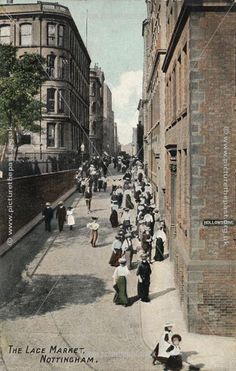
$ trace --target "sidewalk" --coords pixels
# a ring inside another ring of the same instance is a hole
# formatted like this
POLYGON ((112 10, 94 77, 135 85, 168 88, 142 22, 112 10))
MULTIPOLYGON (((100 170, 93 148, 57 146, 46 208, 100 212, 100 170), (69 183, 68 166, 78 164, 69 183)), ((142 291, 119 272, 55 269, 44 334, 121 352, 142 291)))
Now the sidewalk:
MULTIPOLYGON (((169 258, 162 262, 156 262, 152 264, 152 273, 150 294, 151 302, 150 304, 141 303, 141 318, 143 333, 143 337, 148 347, 153 350, 162 332, 163 327, 166 322, 172 322, 174 325, 173 332, 181 334, 182 340, 181 348, 183 352, 183 357, 184 361, 205 371, 236 371, 236 340, 232 338, 194 334, 187 331, 181 308, 177 290, 175 288, 172 269, 172 265, 169 258)), ((159 367, 161 371, 163 369, 159 367)), ((185 369, 189 369, 187 366, 185 369)))

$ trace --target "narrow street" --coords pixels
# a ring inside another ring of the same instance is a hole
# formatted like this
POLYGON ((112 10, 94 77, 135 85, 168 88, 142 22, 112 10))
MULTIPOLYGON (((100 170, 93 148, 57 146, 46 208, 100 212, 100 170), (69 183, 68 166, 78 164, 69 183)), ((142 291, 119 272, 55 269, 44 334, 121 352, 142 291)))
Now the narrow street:
MULTIPOLYGON (((145 346, 140 319, 140 304, 136 302, 128 308, 113 305, 112 275, 114 270, 108 263, 111 253, 111 246, 116 231, 111 229, 109 220, 110 206, 109 191, 105 193, 95 193, 92 202, 92 215, 99 216, 100 230, 98 248, 92 248, 89 242, 89 232, 85 226, 92 216, 87 214, 84 200, 79 193, 74 194, 65 204, 75 206, 76 227, 72 232, 66 225, 62 233, 58 233, 54 216, 53 232, 41 247, 41 251, 22 274, 25 279, 25 285, 21 284, 10 303, 1 310, 1 317, 7 318, 2 325, 2 332, 8 336, 3 342, 17 346, 41 346, 49 349, 52 344, 61 347, 83 347, 86 355, 94 358, 94 363, 79 364, 39 364, 40 355, 19 354, 15 355, 10 354, 3 344, 4 359, 8 370, 38 370, 52 369, 63 370, 67 369, 122 370, 134 369, 141 370, 150 370, 150 350, 145 346)), ((33 237, 44 233, 44 225, 42 223, 19 243, 23 245, 32 242, 37 243, 33 237)), ((130 276, 128 291, 130 297, 137 295, 135 269, 130 276)))

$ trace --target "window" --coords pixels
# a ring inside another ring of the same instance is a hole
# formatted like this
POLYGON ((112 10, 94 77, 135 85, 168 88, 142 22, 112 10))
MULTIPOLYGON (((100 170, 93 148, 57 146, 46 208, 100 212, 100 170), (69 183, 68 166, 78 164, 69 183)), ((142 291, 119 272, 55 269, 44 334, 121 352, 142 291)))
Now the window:
POLYGON ((32 44, 32 25, 30 24, 22 24, 20 27, 20 45, 23 46, 28 46, 32 44))
POLYGON ((64 113, 65 111, 65 91, 64 89, 60 89, 59 91, 58 89, 58 112, 60 113, 64 113))
POLYGON ((47 74, 48 74, 50 78, 54 78, 55 76, 55 60, 56 56, 53 54, 51 54, 47 56, 47 74))
POLYGON ((47 147, 55 147, 55 124, 53 123, 48 123, 47 126, 47 147))
POLYGON ((50 112, 55 112, 55 89, 51 88, 50 88, 48 89, 47 90, 47 111, 50 112))
POLYGON ((63 47, 64 47, 64 35, 65 31, 64 33, 65 27, 63 25, 59 25, 58 34, 58 46, 63 47))
POLYGON ((59 147, 64 147, 64 124, 62 123, 60 123, 58 127, 59 131, 58 129, 59 139, 59 147))
POLYGON ((91 96, 95 96, 95 89, 96 87, 94 82, 90 85, 91 91, 90 89, 90 94, 91 96))
POLYGON ((55 46, 56 44, 56 25, 54 24, 48 24, 47 33, 47 44, 51 46, 55 46))
POLYGON ((94 121, 92 125, 92 135, 96 136, 96 121, 94 121))
POLYGON ((92 113, 96 113, 96 102, 93 102, 92 105, 92 113))
POLYGON ((64 56, 60 56, 62 57, 59 57, 59 78, 63 80, 65 79, 66 75, 66 65, 67 61, 65 57, 64 56))
POLYGON ((8 25, 4 25, 0 27, 0 44, 10 44, 10 26, 8 25))

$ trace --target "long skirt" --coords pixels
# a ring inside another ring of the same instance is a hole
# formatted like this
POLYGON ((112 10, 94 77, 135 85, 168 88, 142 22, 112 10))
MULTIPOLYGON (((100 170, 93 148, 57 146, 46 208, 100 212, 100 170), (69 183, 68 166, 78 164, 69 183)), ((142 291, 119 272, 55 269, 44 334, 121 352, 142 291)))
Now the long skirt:
POLYGON ((114 209, 110 217, 110 221, 112 226, 112 228, 114 228, 118 227, 119 224, 118 219, 118 215, 117 211, 114 211, 114 209))
POLYGON ((138 287, 137 289, 138 293, 138 297, 143 301, 149 301, 149 291, 150 281, 143 280, 143 282, 138 282, 138 287))
POLYGON ((132 266, 133 251, 131 250, 129 250, 125 252, 125 256, 127 268, 130 270, 132 266))
POLYGON ((113 251, 110 259, 109 262, 110 265, 115 267, 119 266, 119 259, 121 258, 122 254, 122 250, 120 249, 115 249, 115 252, 113 251))
POLYGON ((154 259, 156 261, 163 261, 164 259, 164 247, 163 243, 157 243, 156 246, 155 254, 154 259))
POLYGON ((181 370, 182 366, 183 366, 182 363, 182 357, 179 355, 175 356, 170 356, 167 361, 166 364, 166 368, 170 370, 176 370, 174 371, 181 370))
POLYGON ((115 287, 116 292, 114 297, 113 301, 115 304, 126 305, 128 304, 127 287, 127 282, 126 277, 122 276, 120 276, 117 281, 115 287))

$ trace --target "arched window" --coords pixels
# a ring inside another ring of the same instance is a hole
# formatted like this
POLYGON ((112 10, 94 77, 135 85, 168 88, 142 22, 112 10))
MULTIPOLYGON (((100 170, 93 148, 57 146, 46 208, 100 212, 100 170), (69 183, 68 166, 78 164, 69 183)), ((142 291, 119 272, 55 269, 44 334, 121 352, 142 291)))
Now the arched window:
POLYGON ((32 24, 22 24, 20 27, 20 45, 23 46, 30 46, 32 43, 32 24))
POLYGON ((8 25, 4 25, 0 26, 0 44, 10 44, 10 26, 8 25))

